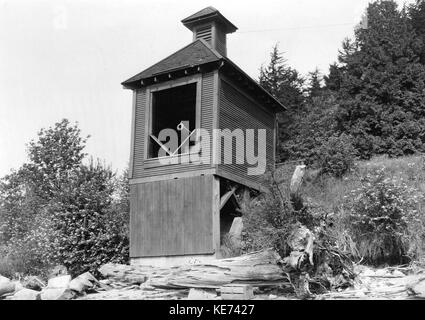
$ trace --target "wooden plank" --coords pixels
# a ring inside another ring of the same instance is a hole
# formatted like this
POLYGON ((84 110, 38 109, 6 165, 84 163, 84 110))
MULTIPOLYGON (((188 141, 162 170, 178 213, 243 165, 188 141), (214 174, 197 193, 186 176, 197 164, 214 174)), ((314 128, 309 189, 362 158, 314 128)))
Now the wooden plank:
POLYGON ((149 221, 149 217, 146 213, 146 209, 149 205, 149 199, 151 195, 147 186, 139 185, 139 193, 138 191, 139 199, 139 203, 140 205, 138 209, 139 211, 141 225, 140 230, 141 228, 141 240, 140 240, 138 253, 143 252, 147 252, 149 245, 149 232, 150 228, 149 221))
POLYGON ((212 175, 216 173, 216 169, 205 169, 203 170, 189 171, 185 171, 177 173, 172 174, 160 175, 142 178, 132 179, 129 182, 129 184, 139 184, 149 182, 168 180, 185 178, 198 176, 203 175, 212 175))
POLYGON ((213 175, 182 179, 151 182, 132 186, 131 201, 131 257, 164 256, 190 254, 214 253, 213 236, 213 175))
POLYGON ((220 289, 221 294, 221 298, 224 300, 248 300, 253 298, 254 297, 253 288, 251 285, 247 284, 229 284, 222 286, 220 289))
POLYGON ((172 251, 180 254, 184 253, 184 242, 185 224, 181 222, 184 221, 184 215, 186 214, 184 210, 184 204, 182 200, 184 192, 184 188, 183 191, 180 184, 177 180, 172 180, 173 189, 172 196, 174 196, 170 199, 171 205, 172 223, 172 227, 174 231, 174 236, 172 240, 174 247, 174 251, 172 251))
POLYGON ((136 238, 136 233, 139 227, 138 225, 137 216, 136 216, 138 211, 139 212, 137 204, 138 204, 138 199, 137 194, 138 186, 130 186, 130 199, 131 197, 130 206, 130 256, 134 256, 137 252, 137 243, 139 243, 139 241, 137 237, 136 238))
POLYGON ((212 208, 212 216, 213 222, 212 220, 213 236, 213 248, 216 254, 216 258, 221 258, 220 251, 220 212, 219 208, 220 200, 220 179, 214 175, 212 181, 212 204, 211 202, 212 208))
POLYGON ((184 198, 185 210, 186 214, 184 216, 185 231, 184 253, 187 254, 194 252, 194 244, 192 240, 194 237, 194 228, 193 224, 194 222, 192 218, 192 213, 195 209, 193 205, 193 200, 195 196, 194 191, 196 191, 196 187, 194 184, 194 182, 197 177, 194 178, 187 181, 183 184, 184 192, 184 198))
POLYGON ((231 190, 230 190, 223 195, 220 200, 220 210, 222 209, 227 202, 234 194, 236 190, 236 187, 232 187, 231 190))
POLYGON ((206 222, 206 220, 202 221, 201 220, 203 217, 203 212, 202 207, 203 203, 202 199, 203 191, 203 185, 202 181, 204 176, 200 176, 193 179, 192 192, 192 212, 190 213, 192 224, 192 237, 191 241, 193 244, 193 252, 196 253, 203 250, 201 250, 203 246, 204 242, 203 232, 204 230, 203 226, 206 222))

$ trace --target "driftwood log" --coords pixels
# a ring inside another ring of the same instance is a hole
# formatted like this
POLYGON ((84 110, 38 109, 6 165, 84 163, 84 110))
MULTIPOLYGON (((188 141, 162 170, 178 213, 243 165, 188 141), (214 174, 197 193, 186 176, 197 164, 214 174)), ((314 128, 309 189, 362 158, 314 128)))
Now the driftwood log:
POLYGON ((268 286, 289 283, 288 277, 278 264, 281 260, 279 255, 272 249, 255 252, 237 257, 219 260, 206 264, 199 264, 162 268, 146 266, 141 266, 114 264, 106 264, 98 270, 105 277, 129 283, 145 283, 150 286, 160 288, 206 288, 215 289, 227 284, 234 283, 238 283, 251 284, 257 286, 268 286))

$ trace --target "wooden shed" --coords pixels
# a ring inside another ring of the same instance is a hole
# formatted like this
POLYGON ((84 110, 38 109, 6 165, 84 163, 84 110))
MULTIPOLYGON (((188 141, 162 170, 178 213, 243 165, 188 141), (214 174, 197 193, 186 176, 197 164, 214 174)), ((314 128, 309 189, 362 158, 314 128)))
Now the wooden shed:
POLYGON ((255 145, 262 147, 266 151, 263 157, 258 157, 263 166, 274 166, 276 143, 276 113, 283 111, 284 107, 227 57, 227 34, 234 32, 238 29, 215 8, 208 7, 182 20, 183 24, 193 32, 193 41, 188 45, 122 83, 124 87, 133 91, 133 104, 130 167, 130 254, 132 263, 147 264, 171 264, 220 258, 220 243, 223 236, 229 229, 233 218, 238 215, 238 203, 235 193, 252 189, 261 190, 261 174, 247 173, 252 165, 238 147, 255 145), (177 131, 168 132, 166 140, 160 138, 166 128, 177 131), (243 132, 242 143, 232 134, 243 132), (200 129, 209 134, 209 139, 199 136, 200 129), (227 138, 219 133, 230 133, 230 143, 223 142, 227 138), (266 139, 259 139, 261 130, 266 139), (172 141, 175 136, 179 139, 177 144, 172 141))

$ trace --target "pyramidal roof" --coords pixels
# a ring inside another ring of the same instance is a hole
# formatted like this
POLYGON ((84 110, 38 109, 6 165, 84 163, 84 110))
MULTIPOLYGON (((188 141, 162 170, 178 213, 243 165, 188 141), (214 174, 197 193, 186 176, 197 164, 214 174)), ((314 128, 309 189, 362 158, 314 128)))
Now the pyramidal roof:
POLYGON ((204 16, 209 15, 216 13, 219 13, 219 11, 213 7, 211 6, 209 6, 197 12, 182 20, 183 23, 187 21, 188 21, 199 18, 204 16))
POLYGON ((210 47, 204 40, 198 39, 150 67, 121 83, 123 86, 129 88, 134 87, 134 85, 141 86, 140 82, 146 79, 184 69, 203 65, 216 62, 225 63, 224 69, 226 69, 241 76, 270 100, 273 101, 277 109, 285 109, 285 107, 248 75, 233 62, 228 58, 221 55, 215 50, 210 47))
POLYGON ((221 14, 218 10, 211 6, 209 6, 197 12, 182 20, 181 21, 187 28, 192 29, 193 25, 198 25, 201 23, 213 20, 221 24, 225 28, 226 32, 231 33, 235 32, 237 29, 237 27, 221 14))
POLYGON ((150 67, 123 82, 122 85, 126 85, 164 73, 201 65, 221 60, 223 57, 219 53, 212 49, 202 40, 198 39, 150 67))

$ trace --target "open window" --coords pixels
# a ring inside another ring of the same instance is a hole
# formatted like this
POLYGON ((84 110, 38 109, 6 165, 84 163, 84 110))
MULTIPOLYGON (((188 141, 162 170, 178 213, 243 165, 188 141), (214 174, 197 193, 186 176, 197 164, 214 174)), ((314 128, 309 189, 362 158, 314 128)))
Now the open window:
MULTIPOLYGON (((181 135, 177 128, 180 123, 183 122, 187 123, 186 128, 192 132, 196 127, 197 83, 197 82, 152 92, 151 113, 151 129, 150 136, 158 137, 162 129, 172 129, 177 131, 180 140, 181 135)), ((148 158, 157 158, 161 147, 157 141, 153 138, 149 136, 148 153, 148 158)), ((181 154, 184 152, 184 148, 180 148, 176 154, 181 154)), ((189 141, 189 146, 193 145, 195 141, 189 141)), ((184 141, 179 141, 179 145, 184 141)))

